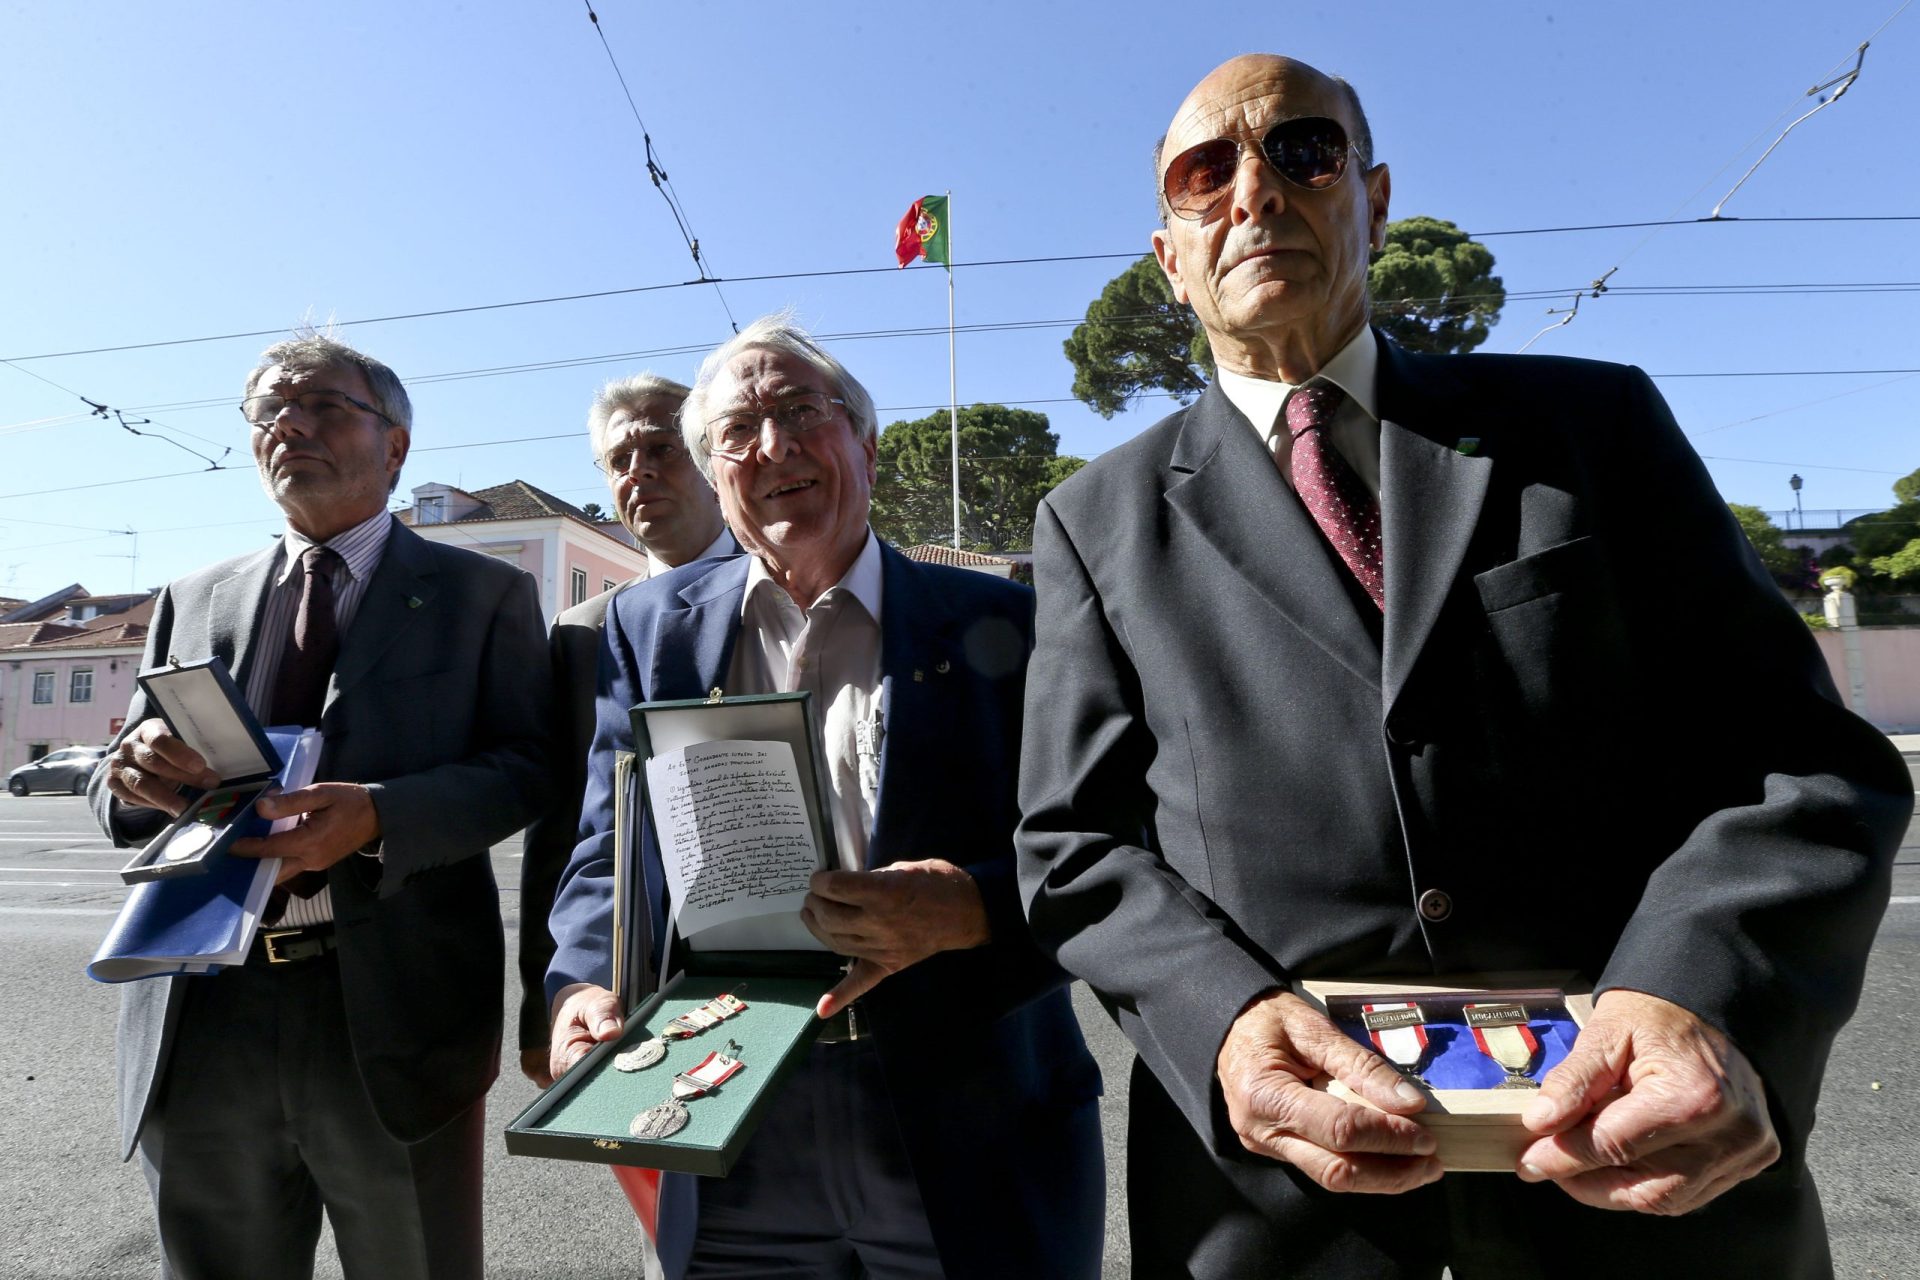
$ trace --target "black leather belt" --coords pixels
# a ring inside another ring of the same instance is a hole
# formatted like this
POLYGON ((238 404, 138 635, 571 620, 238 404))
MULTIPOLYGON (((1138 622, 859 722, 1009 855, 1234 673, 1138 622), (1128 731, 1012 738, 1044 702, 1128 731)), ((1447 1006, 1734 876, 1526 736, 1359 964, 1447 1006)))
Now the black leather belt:
POLYGON ((871 1038, 872 1031, 856 1006, 847 1006, 825 1021, 815 1043, 833 1044, 853 1042, 871 1038))
POLYGON ((257 934, 248 962, 263 961, 269 965, 295 964, 319 958, 337 949, 338 943, 332 922, 297 928, 262 928, 257 934))

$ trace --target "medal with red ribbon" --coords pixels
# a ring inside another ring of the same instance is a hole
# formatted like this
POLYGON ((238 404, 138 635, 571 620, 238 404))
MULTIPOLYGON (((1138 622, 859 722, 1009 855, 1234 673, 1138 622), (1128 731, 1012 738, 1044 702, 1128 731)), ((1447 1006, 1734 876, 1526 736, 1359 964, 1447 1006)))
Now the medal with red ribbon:
POLYGON ((1478 1049, 1506 1071, 1506 1077, 1495 1089, 1536 1089, 1540 1086, 1527 1075, 1537 1062, 1540 1052, 1539 1041, 1527 1023, 1527 1012, 1524 1005, 1515 1002, 1467 1003, 1462 1009, 1478 1049))
POLYGON ((630 1072, 645 1069, 663 1060, 668 1040, 689 1038, 744 1011, 749 1006, 735 994, 723 993, 704 1004, 670 1020, 660 1033, 615 1056, 614 1065, 619 1071, 630 1072))
POLYGON ((675 1077, 670 1098, 638 1114, 631 1123, 629 1132, 635 1139, 656 1140, 673 1135, 685 1127, 690 1119, 686 1101, 712 1092, 742 1068, 740 1045, 730 1040, 724 1050, 712 1052, 693 1068, 675 1077))
POLYGON ((1375 1048, 1407 1076, 1425 1085, 1419 1073, 1429 1050, 1429 1040, 1425 1025, 1426 1018, 1418 1004, 1409 1001, 1393 1003, 1367 1003, 1362 1006, 1362 1021, 1375 1048))

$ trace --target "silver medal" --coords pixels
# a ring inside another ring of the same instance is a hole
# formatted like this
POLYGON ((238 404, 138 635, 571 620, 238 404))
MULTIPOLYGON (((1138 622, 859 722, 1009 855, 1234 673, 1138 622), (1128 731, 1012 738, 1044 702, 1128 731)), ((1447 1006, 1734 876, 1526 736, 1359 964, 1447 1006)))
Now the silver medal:
POLYGON ((616 1055, 614 1062, 616 1069, 623 1072, 633 1072, 645 1069, 660 1062, 665 1057, 666 1047, 665 1041, 657 1037, 642 1042, 630 1050, 616 1055))
POLYGON ((677 1133, 689 1123, 690 1115, 685 1105, 677 1100, 669 1100, 651 1107, 637 1115, 631 1123, 629 1132, 632 1137, 642 1140, 659 1140, 677 1133))
POLYGON ((212 845, 217 834, 214 828, 197 822, 180 829, 171 837, 163 851, 164 859, 171 861, 180 861, 203 852, 212 845))

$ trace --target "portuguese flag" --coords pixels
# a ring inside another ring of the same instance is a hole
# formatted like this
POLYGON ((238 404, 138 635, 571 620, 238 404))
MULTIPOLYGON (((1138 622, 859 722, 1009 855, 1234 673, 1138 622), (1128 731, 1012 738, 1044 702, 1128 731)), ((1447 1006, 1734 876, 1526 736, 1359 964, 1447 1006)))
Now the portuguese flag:
POLYGON ((896 256, 899 266, 903 268, 916 259, 924 258, 928 262, 951 266, 948 219, 948 197, 939 195, 927 195, 914 202, 899 223, 896 236, 896 256))

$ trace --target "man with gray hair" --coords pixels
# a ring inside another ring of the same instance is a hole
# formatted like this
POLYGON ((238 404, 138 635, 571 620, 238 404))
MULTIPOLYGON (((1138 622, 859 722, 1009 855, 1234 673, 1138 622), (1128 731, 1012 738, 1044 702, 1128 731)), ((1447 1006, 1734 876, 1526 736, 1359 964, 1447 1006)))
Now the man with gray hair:
POLYGON ((523 1073, 542 1088, 552 1083, 548 1068, 549 1021, 543 981, 554 949, 546 924, 558 878, 575 844, 594 718, 593 704, 602 626, 612 598, 625 587, 693 561, 736 554, 740 547, 725 527, 715 494, 681 438, 678 414, 689 388, 652 372, 644 372, 601 386, 588 411, 588 426, 594 464, 606 477, 617 517, 648 557, 646 571, 634 578, 558 614, 548 639, 553 667, 552 789, 548 809, 527 831, 522 866, 519 959, 523 996, 519 1020, 520 1061, 523 1073))
MULTIPOLYGON (((821 943, 853 963, 816 1008, 827 1026, 726 1179, 662 1178, 657 1241, 669 1280, 699 1276, 1090 1277, 1099 1273, 1104 1187, 1096 1105, 1099 1078, 1070 1011, 1061 971, 1039 957, 1025 931, 1013 882, 1014 775, 1033 601, 1027 588, 983 575, 912 562, 880 542, 867 525, 878 429, 871 397, 845 369, 784 315, 760 319, 706 358, 680 416, 687 447, 713 484, 747 556, 686 567, 622 592, 608 614, 582 833, 554 905, 552 1071, 562 1073, 595 1045, 621 1035, 622 1011, 609 991, 614 756, 636 748, 627 710, 640 701, 808 690, 819 715, 839 867, 815 873, 801 918, 821 943)), ((660 972, 668 894, 658 846, 646 829, 639 862, 660 972)))
MULTIPOLYGON (((281 884, 247 960, 212 975, 150 979, 125 988, 118 1038, 122 1134, 128 1156, 138 1146, 152 1192, 166 1275, 186 1280, 309 1276, 324 1209, 348 1280, 477 1280, 481 1275, 481 1176, 485 1095, 498 1070, 505 963, 503 929, 487 850, 537 813, 544 790, 545 652, 534 580, 502 560, 423 540, 391 517, 386 505, 410 446, 411 404, 390 368, 338 342, 310 332, 269 348, 247 380, 242 404, 262 485, 286 516, 286 533, 269 548, 195 572, 161 590, 143 664, 222 658, 260 723, 319 727, 324 741, 315 783, 259 800, 261 817, 301 819, 291 830, 235 843, 235 856, 281 858, 281 884)), ((151 837, 217 778, 140 692, 89 793, 99 822, 120 846, 151 837)))

